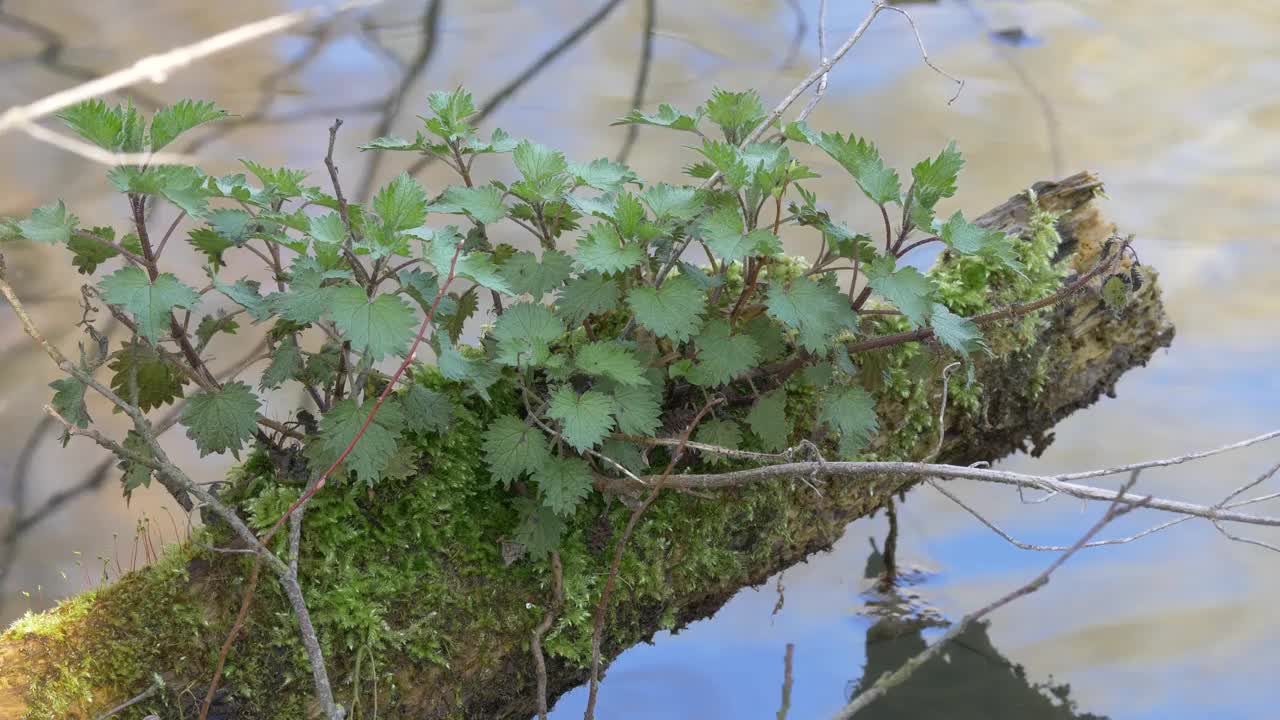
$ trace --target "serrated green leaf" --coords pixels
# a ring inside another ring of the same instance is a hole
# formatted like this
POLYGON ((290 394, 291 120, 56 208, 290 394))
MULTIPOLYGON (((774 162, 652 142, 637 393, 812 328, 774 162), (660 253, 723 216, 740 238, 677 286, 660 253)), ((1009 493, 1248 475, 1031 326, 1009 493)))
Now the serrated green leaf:
POLYGON ((454 345, 447 333, 442 335, 438 333, 433 336, 433 344, 437 353, 437 368, 446 379, 466 382, 473 390, 485 400, 489 401, 488 388, 498 381, 500 377, 498 364, 469 357, 454 345))
MULTIPOLYGON (((735 450, 740 448, 742 437, 742 432, 738 423, 730 419, 708 418, 699 424, 694 436, 694 440, 699 443, 735 450)), ((703 457, 709 462, 716 464, 726 462, 725 455, 709 452, 702 452, 703 457)))
MULTIPOLYGON (((323 285, 324 277, 321 273, 308 272, 294 272, 287 291, 282 293, 273 293, 264 301, 283 318, 296 323, 305 324, 316 322, 331 309, 334 295, 339 286, 323 285)), ((341 287, 356 287, 348 283, 341 287)))
POLYGON ((142 150, 143 122, 141 117, 130 101, 126 106, 109 107, 101 99, 91 99, 77 103, 62 110, 57 115, 70 129, 93 144, 111 151, 136 152, 142 150))
POLYGON ((984 228, 966 221, 961 211, 956 211, 941 228, 939 236, 944 243, 955 252, 964 255, 983 255, 998 260, 1015 271, 1021 271, 1022 267, 1010 239, 1003 231, 984 228))
POLYGON ((760 396, 747 415, 746 420, 752 432, 760 439, 762 447, 773 452, 780 452, 788 447, 789 426, 785 411, 786 390, 779 388, 760 396))
POLYGON ((114 372, 110 382, 113 391, 126 400, 130 400, 132 395, 131 377, 136 377, 138 395, 136 404, 138 408, 146 412, 171 403, 182 396, 182 388, 188 381, 187 377, 178 369, 159 355, 151 345, 135 342, 126 344, 110 357, 109 368, 114 372))
POLYGON ((943 343, 961 355, 967 357, 970 352, 985 348, 980 329, 969 319, 953 314, 945 305, 934 303, 931 310, 930 325, 933 329, 937 338, 943 343))
POLYGON ((546 305, 531 303, 518 303, 506 309, 494 325, 493 336, 498 342, 497 361, 507 365, 526 367, 542 365, 550 358, 550 344, 559 339, 566 331, 565 327, 546 305))
POLYGON ((885 166, 873 144, 850 134, 847 138, 838 133, 822 133, 815 144, 826 152, 850 173, 863 191, 876 204, 902 203, 900 182, 896 171, 885 166))
POLYGON ((867 268, 867 275, 870 287, 890 302, 907 317, 913 327, 919 327, 925 324, 929 316, 934 292, 933 281, 913 267, 894 268, 895 262, 892 257, 882 256, 867 268))
POLYGON ((614 162, 605 158, 599 158, 587 164, 570 163, 567 170, 575 177, 578 182, 606 193, 620 193, 628 183, 640 183, 639 177, 625 164, 614 162))
POLYGON ((33 210, 29 219, 19 222, 18 226, 23 236, 32 241, 50 244, 64 244, 68 242, 78 226, 79 218, 67 211, 65 204, 60 200, 55 203, 33 210))
MULTIPOLYGON (((359 480, 372 484, 381 479, 384 472, 397 450, 397 438, 404 424, 404 416, 397 402, 385 402, 343 461, 343 471, 354 472, 359 480)), ((368 417, 375 401, 371 400, 359 407, 353 399, 345 399, 336 403, 320 420, 320 437, 308 447, 307 453, 318 472, 326 469, 338 459, 355 438, 368 417)))
MULTIPOLYGON (((121 254, 117 249, 109 245, 95 241, 81 233, 75 233, 68 239, 67 247, 73 254, 72 264, 77 268, 80 274, 93 274, 101 264, 121 254)), ((115 236, 113 228, 108 227, 96 227, 85 232, 89 235, 96 236, 108 241, 114 241, 115 236)))
POLYGON ((721 128, 728 142, 739 144, 748 133, 761 123, 766 117, 764 106, 758 94, 753 90, 742 92, 731 92, 715 88, 706 106, 706 116, 721 128))
POLYGON ((424 136, 419 131, 415 140, 411 141, 394 135, 383 136, 375 139, 369 143, 358 146, 361 151, 375 150, 396 151, 420 151, 425 149, 428 144, 424 136))
MULTIPOLYGON (((146 465, 122 458, 116 467, 123 471, 122 483, 126 499, 130 498, 132 491, 140 487, 149 487, 152 474, 151 468, 146 465)), ((133 430, 129 430, 123 443, 125 449, 137 455, 150 459, 154 459, 153 454, 144 439, 133 430)))
POLYGON ((912 168, 913 184, 911 191, 911 220, 919 227, 928 229, 932 221, 934 208, 939 200, 954 196, 957 188, 956 181, 965 163, 953 140, 934 160, 927 159, 918 163, 912 168))
POLYGON ((227 112, 216 107, 212 102, 183 99, 172 105, 158 110, 153 116, 150 129, 150 147, 152 151, 157 151, 169 144, 181 134, 202 124, 228 116, 227 112))
POLYGON ((448 429, 453 417, 453 404, 447 395, 414 383, 401 397, 401 403, 405 414, 407 429, 414 432, 423 433, 442 432, 448 429))
POLYGON ((348 283, 335 288, 330 297, 330 308, 334 323, 343 336, 350 340, 353 349, 367 353, 375 362, 388 355, 401 356, 406 352, 417 324, 412 310, 403 300, 392 295, 378 295, 370 300, 362 288, 348 283))
POLYGON ((229 285, 215 277, 211 280, 213 287, 227 297, 245 309, 255 321, 262 321, 270 317, 273 311, 266 299, 261 296, 258 281, 243 278, 229 285))
POLYGON ((705 325, 695 341, 697 352, 697 363, 688 376, 691 383, 712 387, 722 385, 740 376, 758 363, 759 347, 750 336, 743 334, 733 335, 728 322, 714 318, 705 325))
POLYGON ((153 283, 142 269, 128 265, 103 279, 99 284, 105 301, 123 308, 134 317, 139 333, 153 342, 157 342, 171 331, 172 309, 177 308, 195 309, 201 299, 196 291, 181 283, 172 273, 161 273, 153 283))
POLYGON ((442 277, 447 277, 452 265, 456 277, 472 280, 483 287, 509 295, 515 294, 494 262, 492 253, 484 252, 458 252, 458 245, 465 242, 457 227, 451 225, 438 230, 420 228, 406 233, 424 240, 424 255, 442 277))
POLYGON ((599 391, 589 390, 580 395, 570 387, 561 385, 552 393, 547 412, 548 416, 561 422, 564 438, 576 450, 582 451, 597 445, 615 426, 615 405, 612 397, 599 391))
POLYGON ((860 386, 853 385, 824 393, 820 413, 820 421, 825 423, 840 434, 840 451, 843 457, 851 457, 867 445, 879 428, 875 408, 875 400, 867 391, 860 386))
POLYGON ((486 462, 494 479, 507 484, 527 473, 534 472, 545 464, 550 457, 546 438, 542 431, 511 415, 504 415, 493 421, 483 435, 483 446, 486 462))
POLYGON ((709 178, 717 171, 721 173, 726 183, 734 190, 742 189, 750 182, 752 170, 743 157, 742 151, 735 143, 717 141, 706 139, 697 151, 709 160, 709 167, 704 169, 686 168, 688 174, 701 178, 709 178))
POLYGON ((518 510, 521 520, 514 532, 514 540, 524 547, 530 557, 541 560, 549 553, 559 548, 562 535, 566 528, 566 524, 556 513, 539 501, 528 498, 515 498, 514 503, 518 510))
POLYGON ((476 113, 471 94, 461 87, 449 92, 440 91, 429 94, 428 104, 435 117, 430 119, 423 118, 428 130, 449 141, 456 141, 469 134, 474 129, 465 121, 476 113))
POLYGON ((84 400, 87 385, 73 377, 66 377, 54 381, 48 385, 55 391, 51 403, 54 410, 64 419, 78 428, 87 428, 92 421, 84 400))
POLYGON ((634 108, 627 115, 612 122, 611 125, 635 124, 649 125, 684 131, 695 131, 697 124, 697 119, 678 110, 668 104, 660 104, 656 114, 648 114, 634 108))
POLYGON ((221 333, 234 335, 239 330, 239 323, 222 309, 215 314, 207 315, 203 317, 197 327, 195 334, 198 341, 196 348, 197 352, 202 352, 216 334, 221 333))
POLYGON ((575 358, 576 368, 587 374, 608 378, 624 385, 646 385, 650 383, 644 376, 645 369, 632 350, 615 342, 594 342, 580 348, 575 358))
POLYGON ((1102 298, 1106 306, 1113 311, 1123 307, 1128 303, 1129 286, 1122 274, 1113 274, 1103 283, 1101 292, 1102 298))
POLYGON ((189 230, 188 241, 191 246, 206 256, 210 264, 216 269, 224 265, 223 253, 228 249, 235 247, 236 243, 224 237, 210 228, 200 227, 189 230))
POLYGON ((746 233, 743 226, 742 218, 737 210, 729 207, 722 207, 715 210, 702 224, 702 236, 708 246, 726 262, 736 262, 747 257, 777 254, 781 252, 781 244, 778 238, 767 230, 759 229, 746 233))
POLYGON ((635 435, 652 436, 660 425, 662 394, 660 384, 654 383, 647 386, 616 386, 611 391, 614 401, 617 424, 620 432, 635 435))
POLYGON ((568 164, 563 154, 545 146, 527 141, 521 141, 513 151, 513 161, 525 180, 513 186, 517 193, 527 200, 548 201, 556 199, 562 195, 568 184, 567 176, 568 164))
POLYGON ((788 286, 775 283, 770 285, 766 297, 766 307, 768 314, 786 326, 798 330, 800 343, 811 351, 817 352, 828 348, 842 329, 853 329, 856 321, 848 302, 835 286, 820 284, 804 277, 793 280, 788 286))
POLYGON ((383 228, 391 232, 402 231, 418 227, 424 222, 427 210, 427 197, 421 186, 406 173, 402 174, 382 188, 373 198, 372 207, 382 221, 383 228))
POLYGON ((579 242, 575 255, 576 263, 584 269, 610 273, 617 272, 640 265, 646 257, 643 246, 637 242, 624 242, 610 223, 599 222, 588 228, 587 236, 579 242))
POLYGON ((428 211, 452 214, 466 214, 479 223, 484 224, 494 223, 506 217, 507 209, 502 200, 503 192, 495 186, 488 185, 472 188, 453 186, 447 188, 440 200, 428 207, 428 211))
POLYGON ((288 380, 297 376, 303 369, 303 355, 297 343, 292 337, 288 337, 278 344, 271 356, 271 362, 261 377, 259 389, 264 390, 278 388, 288 380))
POLYGON ((590 315, 603 313, 616 308, 620 293, 616 282, 597 272, 592 272, 580 276, 570 281, 560 293, 555 302, 557 310, 569 325, 575 326, 586 320, 590 315))
POLYGON ((500 266, 499 272, 515 293, 528 294, 537 299, 559 288, 571 276, 573 260, 567 255, 556 250, 546 250, 540 259, 531 252, 518 252, 500 266))
POLYGON ((244 442, 252 438, 257 427, 257 414, 261 403, 249 386, 241 382, 232 382, 219 389, 199 392, 188 398, 188 402, 181 415, 181 422, 187 429, 187 436, 195 441, 201 456, 230 451, 237 459, 244 442))
POLYGON ((760 350, 760 362, 770 362, 779 358, 786 352, 785 338, 780 328, 765 315, 758 315, 741 327, 742 331, 755 341, 760 350))
POLYGON ((586 462, 579 458, 571 457, 553 457, 547 459, 532 475, 540 490, 546 506, 559 516, 571 516, 582 500, 589 495, 592 488, 592 473, 586 462))
POLYGON ((695 188, 685 186, 679 187, 660 182, 645 189, 639 196, 657 219, 692 220, 701 212, 702 207, 695 188))
POLYGON ((689 339, 700 328, 706 299, 704 293, 690 280, 682 276, 669 277, 660 288, 640 287, 633 289, 626 298, 639 324, 658 335, 679 342, 689 339))

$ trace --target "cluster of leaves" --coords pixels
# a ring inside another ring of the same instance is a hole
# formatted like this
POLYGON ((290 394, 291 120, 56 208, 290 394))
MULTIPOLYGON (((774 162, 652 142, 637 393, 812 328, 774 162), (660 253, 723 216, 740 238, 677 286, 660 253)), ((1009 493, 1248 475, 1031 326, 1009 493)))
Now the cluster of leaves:
MULTIPOLYGON (((903 260, 914 248, 932 243, 1019 271, 1011 238, 970 223, 961 213, 937 218, 937 203, 954 195, 963 160, 953 145, 914 166, 906 183, 867 140, 790 123, 762 142, 744 142, 766 117, 756 93, 720 91, 691 115, 663 104, 655 115, 636 111, 617 122, 657 126, 697 137, 697 160, 685 169, 691 184, 646 183, 625 165, 605 159, 573 163, 557 150, 495 130, 485 139, 474 125, 472 97, 462 89, 433 94, 415 138, 381 137, 361 149, 428 154, 453 167, 461 182, 430 192, 407 174, 394 179, 361 205, 306 183, 306 173, 243 161, 245 171, 215 177, 190 166, 121 166, 108 173, 111 184, 128 197, 135 222, 126 234, 109 227, 85 227, 60 201, 0 225, 0 235, 66 246, 81 274, 101 274, 88 291, 133 332, 106 360, 113 388, 146 412, 182 402, 181 422, 201 453, 240 453, 253 440, 282 450, 299 447, 313 474, 339 459, 367 424, 341 465, 344 477, 369 484, 413 471, 404 436, 447 431, 452 410, 448 397, 412 382, 370 414, 386 378, 375 368, 402 361, 421 331, 442 376, 484 399, 504 376, 518 389, 517 410, 501 416, 484 432, 484 450, 494 481, 514 485, 524 519, 515 536, 534 553, 553 548, 564 519, 579 507, 601 473, 645 473, 652 437, 678 435, 708 396, 729 399, 695 429, 698 442, 782 452, 793 438, 782 386, 789 381, 822 385, 817 429, 845 457, 856 455, 878 431, 875 402, 858 380, 858 356, 848 351, 866 331, 863 308, 874 297, 878 314, 899 313, 911 328, 930 328, 942 351, 965 357, 985 347, 979 327, 944 304, 933 279, 903 260), (883 243, 832 219, 803 182, 819 176, 798 154, 814 147, 841 167, 884 216, 883 243), (269 346, 258 385, 214 376, 207 361, 235 346, 242 324, 264 325, 269 346), (186 242, 202 261, 205 280, 196 283, 161 269, 170 233, 185 223, 186 242), (305 389, 320 421, 299 407, 281 424, 263 416, 264 394, 294 383, 305 389), (780 234, 786 225, 821 234, 823 250, 812 263, 784 255, 780 234), (533 235, 535 251, 490 243, 487 227, 507 222, 533 235), (253 255, 267 267, 263 279, 226 275, 229 254, 253 255), (179 215, 161 240, 147 228, 146 209, 168 203, 179 215), (486 155, 495 167, 513 163, 518 180, 480 183, 472 170, 486 155), (477 347, 460 343, 468 321, 487 321, 477 347), (700 248, 705 262, 689 262, 689 247, 700 248)), ((158 150, 198 125, 226 116, 210 103, 183 101, 156 113, 148 122, 132 107, 89 101, 62 112, 61 118, 82 137, 112 151, 158 150)), ((55 382, 54 408, 83 428, 91 421, 79 380, 55 382)), ((148 469, 125 460, 126 490, 149 481, 148 469)), ((145 453, 141 438, 130 436, 124 446, 145 453)))

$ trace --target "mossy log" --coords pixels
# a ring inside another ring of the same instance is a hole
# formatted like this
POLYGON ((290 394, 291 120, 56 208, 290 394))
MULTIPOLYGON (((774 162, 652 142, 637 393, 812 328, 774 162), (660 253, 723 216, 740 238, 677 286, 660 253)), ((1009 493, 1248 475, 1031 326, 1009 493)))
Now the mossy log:
MULTIPOLYGON (((488 403, 461 400, 448 434, 419 440, 411 472, 371 489, 341 485, 325 489, 308 508, 300 575, 330 662, 339 700, 357 716, 369 716, 375 701, 382 718, 528 718, 536 709, 530 637, 551 597, 546 561, 504 562, 502 541, 517 522, 508 491, 490 482, 480 457, 478 436, 490 417, 516 402, 509 387, 488 403)), ((159 676, 165 686, 117 717, 193 717, 242 596, 248 563, 244 556, 211 552, 203 543, 225 542, 215 530, 172 550, 159 563, 19 621, 0 637, 0 718, 88 718, 140 694, 159 676)), ((650 509, 627 549, 603 645, 606 659, 665 630, 710 616, 738 591, 834 544, 849 522, 873 512, 906 485, 886 479, 877 483, 827 483, 820 493, 803 481, 756 485, 703 495, 668 492, 650 509)), ((1096 293, 1082 292, 1044 312, 1031 342, 1016 343, 977 363, 978 392, 951 410, 940 460, 957 463, 996 459, 1019 449, 1041 450, 1055 422, 1111 392, 1120 375, 1171 342, 1173 332, 1161 305, 1156 274, 1148 270, 1143 285, 1120 315, 1102 307, 1096 293)), ((232 650, 213 718, 299 718, 313 714, 307 670, 294 624, 278 589, 265 578, 244 630, 232 650)), ((585 681, 592 613, 606 574, 613 544, 630 510, 625 501, 596 499, 569 521, 562 545, 566 602, 545 642, 551 699, 585 681)), ((895 383, 891 378, 877 389, 883 430, 870 452, 876 458, 914 460, 928 455, 937 440, 938 382, 895 383)), ((1101 185, 1084 173, 1035 187, 1041 209, 1064 213, 1057 223, 1060 256, 1077 274, 1092 267, 1112 229, 1093 204, 1101 185)), ((236 472, 229 496, 252 519, 275 518, 298 489, 273 483, 261 459, 236 472)), ((983 216, 979 223, 1023 235, 1032 216, 1025 192, 983 216)), ((879 374, 896 378, 892 355, 879 374)))

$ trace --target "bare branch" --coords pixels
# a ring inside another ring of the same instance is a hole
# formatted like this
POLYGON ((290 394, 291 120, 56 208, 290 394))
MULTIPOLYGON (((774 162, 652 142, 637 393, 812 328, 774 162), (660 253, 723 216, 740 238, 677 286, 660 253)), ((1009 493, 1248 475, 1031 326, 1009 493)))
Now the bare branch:
POLYGON ((964 81, 948 73, 937 66, 929 59, 927 50, 912 16, 904 9, 891 5, 886 5, 885 9, 899 13, 906 18, 915 36, 924 63, 940 75, 957 84, 956 92, 948 101, 948 105, 952 104, 959 96, 965 85, 964 81))

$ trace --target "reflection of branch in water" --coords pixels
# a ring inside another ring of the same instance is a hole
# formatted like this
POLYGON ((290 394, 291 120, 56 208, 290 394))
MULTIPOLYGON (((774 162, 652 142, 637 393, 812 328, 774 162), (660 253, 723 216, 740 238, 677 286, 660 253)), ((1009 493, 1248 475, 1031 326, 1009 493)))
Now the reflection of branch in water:
POLYGON ((13 483, 10 492, 11 518, 10 525, 0 540, 0 588, 4 587, 5 580, 13 567, 13 561, 17 554, 21 533, 18 528, 25 512, 27 491, 27 481, 33 459, 46 433, 53 425, 53 418, 43 417, 28 437, 18 456, 12 478, 13 483))
MULTIPOLYGON (((954 720, 1101 720, 1105 718, 1077 711, 1068 686, 1030 681, 1023 668, 1004 657, 989 637, 989 620, 970 623, 949 644, 950 652, 925 662, 913 675, 858 713, 857 717, 875 720, 914 720, 921 718, 945 717, 954 720)), ((886 588, 877 583, 875 607, 866 613, 876 619, 867 631, 865 642, 866 663, 861 677, 848 683, 848 696, 857 697, 883 675, 893 672, 928 646, 923 635, 929 629, 948 625, 932 609, 920 607, 917 599, 898 586, 886 588)), ((865 574, 868 579, 879 579, 883 570, 883 558, 873 540, 865 574)))
MULTIPOLYGON (((1051 169, 1054 177, 1061 177, 1065 163, 1061 137, 1060 123, 1054 106, 1048 95, 1041 90, 1035 80, 1015 56, 1010 48, 992 42, 993 50, 1009 67, 1015 75, 1018 81, 1038 105, 1044 121, 1051 162, 1051 169)), ((961 0, 960 4, 964 6, 976 24, 983 29, 984 37, 990 38, 993 34, 993 29, 981 11, 969 0, 961 0)))
MULTIPOLYGON (((621 4, 621 0, 608 0, 603 5, 536 59, 520 73, 509 81, 489 98, 473 118, 475 123, 481 122, 500 107, 525 85, 537 76, 561 55, 574 46, 608 17, 615 8, 621 4)), ((415 175, 435 160, 435 156, 428 155, 420 158, 408 168, 409 175, 415 175)))
MULTIPOLYGON (((440 16, 444 0, 431 0, 424 11, 420 23, 423 38, 417 52, 409 62, 402 67, 401 76, 395 88, 386 97, 380 105, 381 116, 372 134, 375 138, 387 135, 399 112, 405 97, 423 73, 439 45, 440 16)), ((355 195, 356 201, 363 201, 368 198, 382 161, 388 153, 371 153, 355 195)), ((367 27, 365 31, 370 36, 375 46, 385 49, 367 27)))
POLYGON ((808 30, 807 18, 804 10, 798 0, 785 0, 795 17, 796 26, 786 54, 779 67, 780 70, 785 70, 793 66, 808 30))
MULTIPOLYGON (((653 53, 653 41, 656 22, 656 0, 645 0, 645 11, 642 29, 642 43, 641 56, 632 97, 631 108, 638 110, 643 106, 651 69, 653 53)), ((626 133, 623 144, 615 157, 616 162, 626 163, 637 139, 640 126, 638 123, 629 123, 626 128, 626 133)))
MULTIPOLYGON (((62 56, 67 47, 66 39, 62 34, 47 26, 0 8, 0 25, 35 38, 43 45, 31 59, 53 72, 82 82, 100 78, 100 73, 88 68, 69 63, 62 56)), ((137 103, 146 109, 154 109, 163 104, 144 93, 135 91, 131 93, 137 103)))

